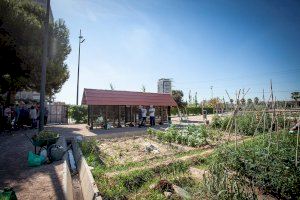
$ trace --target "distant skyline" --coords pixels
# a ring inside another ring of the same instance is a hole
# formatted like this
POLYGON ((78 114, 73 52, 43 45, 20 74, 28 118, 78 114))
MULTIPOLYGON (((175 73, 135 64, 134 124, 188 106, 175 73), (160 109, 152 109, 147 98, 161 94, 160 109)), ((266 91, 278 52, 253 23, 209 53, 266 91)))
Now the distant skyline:
POLYGON ((63 18, 70 31, 70 40, 72 51, 67 60, 70 72, 70 77, 63 87, 61 92, 56 95, 56 100, 76 104, 76 89, 79 29, 82 29, 82 34, 86 40, 81 46, 80 93, 79 102, 84 88, 105 89, 110 89, 111 82, 116 90, 124 90, 141 91, 142 85, 146 87, 146 92, 157 92, 157 82, 159 78, 173 78, 173 89, 183 90, 186 100, 190 89, 193 97, 197 91, 199 101, 211 98, 211 86, 213 86, 214 97, 224 98, 228 100, 225 89, 233 96, 238 89, 245 89, 252 88, 246 98, 262 97, 262 91, 265 90, 267 97, 270 86, 270 78, 273 82, 274 93, 277 99, 290 99, 291 92, 300 90, 300 38, 300 1, 293 0, 278 1, 256 0, 246 1, 212 0, 206 1, 161 0, 52 0, 51 3, 54 19, 63 18))

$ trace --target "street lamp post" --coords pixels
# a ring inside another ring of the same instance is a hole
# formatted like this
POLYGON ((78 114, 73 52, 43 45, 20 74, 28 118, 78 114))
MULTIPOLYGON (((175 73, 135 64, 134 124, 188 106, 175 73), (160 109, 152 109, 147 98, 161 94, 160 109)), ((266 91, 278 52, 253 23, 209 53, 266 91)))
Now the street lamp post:
POLYGON ((79 79, 80 65, 80 50, 81 42, 82 44, 85 40, 81 34, 81 30, 80 29, 79 42, 79 47, 78 62, 78 67, 77 82, 77 94, 76 101, 76 105, 78 105, 78 101, 79 87, 79 79))
POLYGON ((45 104, 44 106, 45 100, 45 93, 46 77, 46 73, 48 50, 48 32, 49 16, 50 4, 50 0, 47 0, 46 17, 45 15, 44 24, 43 41, 43 45, 42 64, 41 80, 40 97, 40 108, 39 127, 39 131, 42 131, 44 128, 44 114, 45 104))
POLYGON ((211 97, 213 100, 213 86, 210 86, 211 92, 211 97))

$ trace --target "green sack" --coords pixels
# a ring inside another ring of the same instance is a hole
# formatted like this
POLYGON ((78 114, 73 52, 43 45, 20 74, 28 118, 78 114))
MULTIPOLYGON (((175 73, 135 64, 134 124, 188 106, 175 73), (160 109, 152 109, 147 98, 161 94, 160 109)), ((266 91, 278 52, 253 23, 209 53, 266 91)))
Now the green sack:
POLYGON ((4 190, 0 190, 0 200, 17 200, 16 194, 15 193, 12 188, 5 188, 4 190))
POLYGON ((45 161, 45 158, 43 156, 37 155, 30 151, 28 154, 28 165, 31 166, 38 166, 42 165, 45 161))

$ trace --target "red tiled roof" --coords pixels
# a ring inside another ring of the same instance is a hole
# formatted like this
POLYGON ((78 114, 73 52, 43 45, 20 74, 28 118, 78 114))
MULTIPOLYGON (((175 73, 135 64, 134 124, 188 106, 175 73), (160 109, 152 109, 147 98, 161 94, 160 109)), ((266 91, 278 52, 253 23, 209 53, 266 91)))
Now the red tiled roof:
POLYGON ((109 90, 91 89, 87 89, 85 88, 83 93, 82 104, 85 105, 142 105, 147 106, 151 105, 156 106, 177 106, 176 102, 174 100, 170 94, 153 93, 125 91, 109 90))

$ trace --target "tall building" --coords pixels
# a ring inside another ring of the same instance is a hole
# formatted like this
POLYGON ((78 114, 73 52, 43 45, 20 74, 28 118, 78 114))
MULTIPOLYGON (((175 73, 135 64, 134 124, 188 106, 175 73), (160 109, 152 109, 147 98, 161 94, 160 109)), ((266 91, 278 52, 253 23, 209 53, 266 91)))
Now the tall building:
MULTIPOLYGON (((32 0, 35 2, 40 5, 44 8, 46 9, 47 7, 47 0, 32 0)), ((51 7, 50 5, 50 10, 49 15, 50 13, 49 20, 51 22, 55 21, 54 20, 51 7)))
POLYGON ((170 79, 162 78, 158 80, 158 93, 167 93, 171 94, 172 90, 172 80, 170 79))

